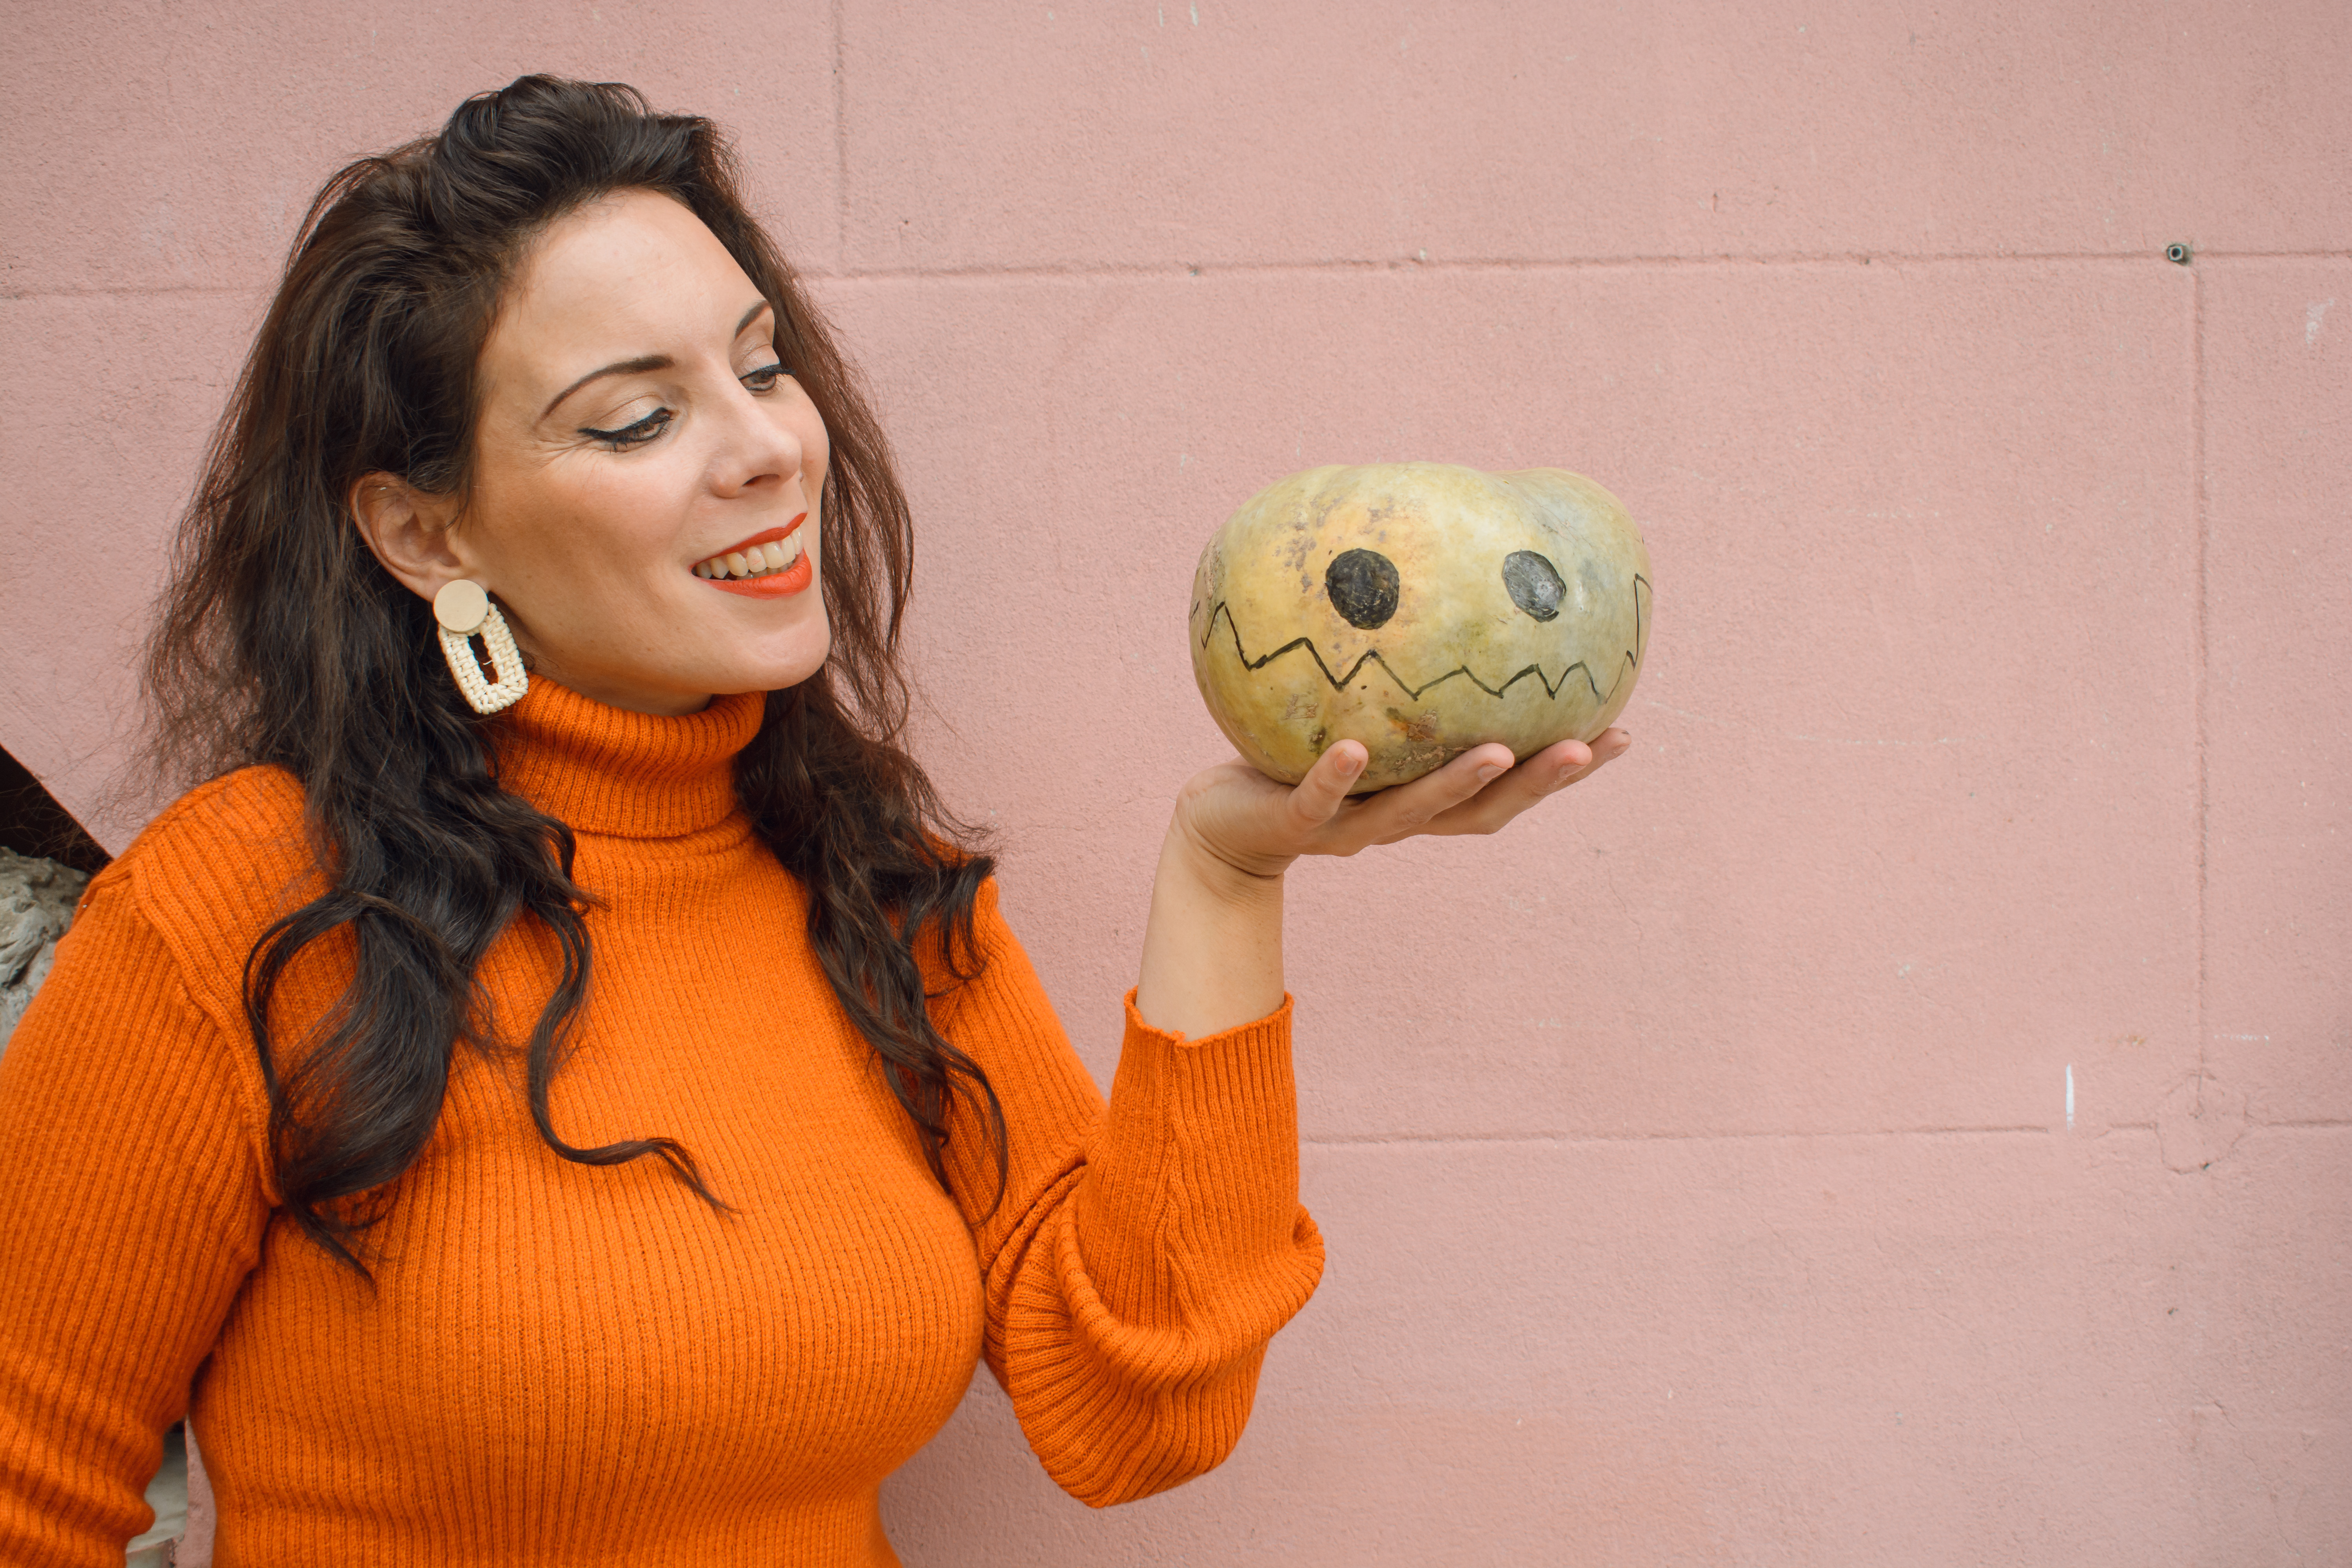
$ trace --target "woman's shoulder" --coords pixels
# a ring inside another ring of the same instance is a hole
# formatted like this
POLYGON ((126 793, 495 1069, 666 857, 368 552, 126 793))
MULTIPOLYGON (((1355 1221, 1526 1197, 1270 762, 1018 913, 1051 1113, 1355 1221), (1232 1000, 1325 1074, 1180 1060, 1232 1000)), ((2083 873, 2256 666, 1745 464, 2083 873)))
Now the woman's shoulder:
POLYGON ((125 866, 143 874, 142 879, 198 874, 203 867, 222 868, 226 861, 309 865, 312 858, 304 832, 305 792, 291 773, 278 765, 256 765, 232 771, 190 790, 156 815, 108 869, 125 866))
POLYGON ((150 1089, 184 1098, 192 1108, 172 1126, 195 1144, 219 1131, 202 1108, 226 1109, 237 1135, 247 1140, 257 1171, 267 1172, 268 1097, 245 1020, 242 978, 252 943, 278 915, 310 896, 300 891, 310 859, 303 840, 302 790, 280 769, 249 768, 210 781, 165 807, 84 889, 73 921, 58 944, 55 963, 10 1047, 10 1060, 25 1055, 59 1104, 81 1106, 101 1121, 150 1089))
POLYGON ((186 962, 217 963, 232 953, 239 968, 251 942, 268 923, 307 901, 320 890, 316 859, 305 832, 303 791, 298 781, 281 767, 256 766, 236 770, 193 789, 162 811, 91 883, 87 897, 119 889, 186 962))

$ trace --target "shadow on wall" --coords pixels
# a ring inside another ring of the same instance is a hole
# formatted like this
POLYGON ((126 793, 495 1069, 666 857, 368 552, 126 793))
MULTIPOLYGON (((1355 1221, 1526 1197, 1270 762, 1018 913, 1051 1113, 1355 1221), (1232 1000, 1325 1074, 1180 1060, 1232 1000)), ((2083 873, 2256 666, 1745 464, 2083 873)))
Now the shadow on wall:
POLYGON ((51 859, 83 874, 94 874, 110 861, 107 853, 13 755, 0 750, 0 846, 23 856, 51 859))
POLYGON ((58 939, 64 934, 89 876, 106 864, 109 857, 14 758, 0 751, 0 1051, 53 962, 58 939))

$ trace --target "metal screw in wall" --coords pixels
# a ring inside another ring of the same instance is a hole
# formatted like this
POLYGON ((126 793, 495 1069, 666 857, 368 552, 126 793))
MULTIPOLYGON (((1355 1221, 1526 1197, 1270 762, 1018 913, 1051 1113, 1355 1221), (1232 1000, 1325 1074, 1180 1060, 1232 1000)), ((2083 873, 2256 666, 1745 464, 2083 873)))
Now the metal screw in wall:
POLYGON ((2192 258, 2191 247, 2185 243, 2175 242, 2168 246, 2164 253, 2167 259, 2174 264, 2185 266, 2189 264, 2192 258))

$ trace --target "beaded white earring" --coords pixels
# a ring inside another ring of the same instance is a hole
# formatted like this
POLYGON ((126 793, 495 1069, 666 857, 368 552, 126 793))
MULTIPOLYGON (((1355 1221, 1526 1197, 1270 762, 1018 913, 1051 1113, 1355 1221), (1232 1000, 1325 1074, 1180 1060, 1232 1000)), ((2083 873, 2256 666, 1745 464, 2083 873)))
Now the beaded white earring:
POLYGON ((442 586, 432 603, 444 655, 463 695, 478 713, 493 715, 520 700, 528 691, 528 677, 510 631, 480 584, 462 577, 442 586), (469 641, 477 634, 483 638, 497 681, 487 680, 469 641))

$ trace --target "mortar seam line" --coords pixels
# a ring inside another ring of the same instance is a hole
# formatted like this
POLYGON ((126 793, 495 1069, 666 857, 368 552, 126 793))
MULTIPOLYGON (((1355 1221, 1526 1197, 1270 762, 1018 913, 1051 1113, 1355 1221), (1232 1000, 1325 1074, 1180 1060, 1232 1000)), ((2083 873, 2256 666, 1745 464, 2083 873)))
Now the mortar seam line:
POLYGON ((2191 1013, 2198 1043, 2196 1110, 2200 1115, 2210 1047, 2209 990, 2210 738, 2210 522, 2207 485, 2203 294, 2202 280, 2192 264, 2189 278, 2191 502, 2196 541, 2194 648, 2196 663, 2192 682, 2193 728, 2197 744, 2196 816, 2196 917, 2194 992, 2191 1013))
MULTIPOLYGON (((1024 265, 982 263, 930 267, 851 267, 821 275, 835 281, 987 279, 1171 279, 1328 273, 1338 275, 1370 272, 1492 273, 1659 269, 1667 270, 1745 267, 2050 263, 2152 265, 2164 260, 2159 252, 1943 252, 1923 253, 1841 251, 1635 255, 1619 257, 1454 258, 1423 261, 1402 257, 1329 258, 1308 261, 1179 262, 1077 262, 1024 265)), ((2209 250, 2198 253, 2200 262, 2247 259, 2352 259, 2352 251, 2233 252, 2209 250)))
POLYGON ((2048 1125, 2021 1125, 1878 1130, 1769 1131, 1710 1132, 1693 1131, 1542 1133, 1396 1134, 1305 1137, 1300 1142, 1307 1146, 1343 1147, 1395 1144, 1607 1143, 1749 1142, 1787 1141, 1830 1138, 1881 1138, 2031 1134, 2048 1137, 2052 1131, 2048 1125))
MULTIPOLYGON (((805 280, 844 282, 990 279, 1187 279, 1211 276, 1349 274, 1370 272, 1525 273, 1796 266, 2075 262, 2140 263, 2149 258, 2136 252, 1979 253, 1828 252, 1643 256, 1612 258, 1415 261, 1404 258, 1329 259, 1306 262, 1178 263, 1079 263, 1062 266, 1005 267, 987 266, 898 268, 803 268, 798 275, 805 280)), ((245 294, 267 289, 267 278, 242 284, 0 289, 0 302, 59 299, 245 294)), ((847 174, 845 71, 835 69, 837 246, 846 249, 847 174)), ((2352 250, 2248 251, 2199 251, 2199 263, 2236 260, 2352 260, 2352 250)), ((836 67, 844 52, 837 35, 836 67)))
MULTIPOLYGON (((2044 1124, 1918 1129, 1790 1131, 1729 1132, 1575 1133, 1514 1133, 1508 1134, 1312 1136, 1301 1138, 1301 1146, 1334 1148, 1397 1146, 1489 1145, 1540 1143, 1581 1144, 1667 1142, 1717 1142, 2010 1135, 2063 1136, 2044 1124)), ((2249 1120, 2247 1131, 2352 1129, 2352 1119, 2302 1119, 2278 1121, 2249 1120)), ((2154 1132, 2153 1121, 2109 1122, 2105 1131, 2154 1132)))
POLYGON ((835 135, 836 197, 835 259, 846 260, 849 245, 847 224, 849 203, 847 166, 845 94, 845 0, 834 0, 831 8, 834 60, 833 83, 833 105, 835 118, 835 135))
POLYGON ((16 292, 0 291, 0 302, 26 301, 56 299, 163 298, 181 296, 223 296, 261 293, 264 284, 248 285, 177 285, 166 287, 82 288, 25 290, 16 292))

